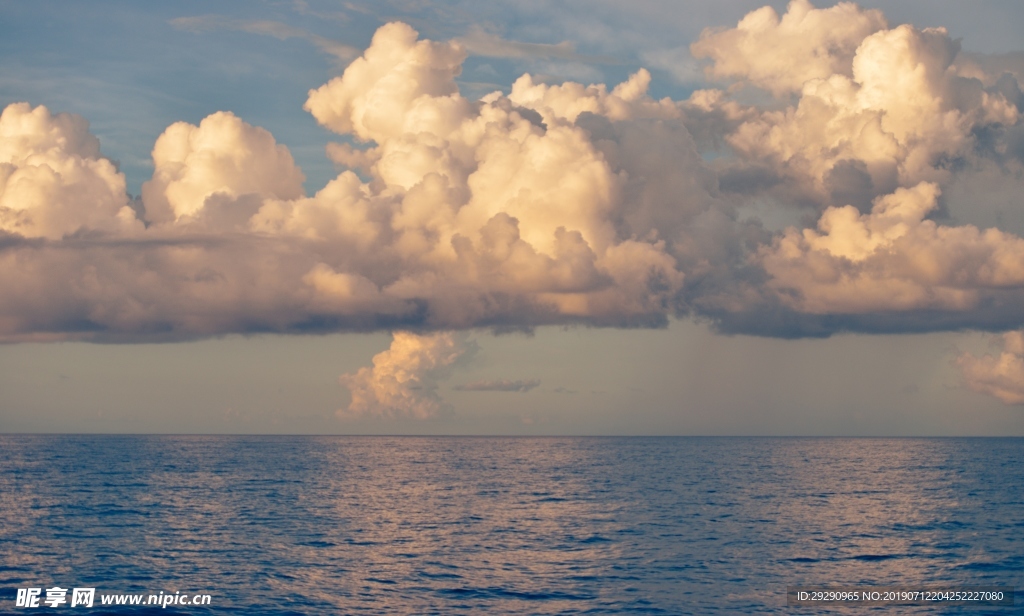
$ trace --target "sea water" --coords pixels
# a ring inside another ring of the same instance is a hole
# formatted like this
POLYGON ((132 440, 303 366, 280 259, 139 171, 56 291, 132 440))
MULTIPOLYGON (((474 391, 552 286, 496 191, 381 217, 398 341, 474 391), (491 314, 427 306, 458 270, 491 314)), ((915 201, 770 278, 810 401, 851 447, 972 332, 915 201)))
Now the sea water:
POLYGON ((120 436, 0 435, 0 612, 199 614, 507 614, 1022 613, 1022 596, 1015 607, 786 607, 789 586, 1024 586, 1024 438, 593 438, 120 436), (101 607, 99 597, 133 593, 162 596, 210 596, 206 605, 101 607), (33 610, 16 607, 16 591, 29 588, 69 590, 66 604, 33 610), (96 588, 94 607, 70 606, 72 588, 96 588))

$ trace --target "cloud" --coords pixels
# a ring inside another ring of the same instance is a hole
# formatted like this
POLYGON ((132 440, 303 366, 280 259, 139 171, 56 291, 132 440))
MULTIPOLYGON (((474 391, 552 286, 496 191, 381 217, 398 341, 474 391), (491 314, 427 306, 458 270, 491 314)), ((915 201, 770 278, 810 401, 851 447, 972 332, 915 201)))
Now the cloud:
POLYGON ((761 256, 767 272, 773 277, 769 285, 783 295, 786 302, 804 313, 854 313, 929 309, 934 310, 970 310, 991 292, 1024 287, 1024 239, 992 229, 982 231, 972 226, 946 227, 924 218, 936 207, 939 190, 934 183, 922 183, 910 189, 898 189, 892 194, 877 198, 870 214, 860 214, 854 206, 832 207, 823 213, 816 230, 791 228, 769 248, 763 249, 761 256))
POLYGON ((464 334, 446 332, 423 335, 400 331, 396 331, 389 349, 374 356, 372 367, 363 367, 355 373, 342 375, 338 381, 350 390, 352 398, 348 407, 338 411, 338 416, 344 418, 381 417, 391 419, 405 418, 422 420, 435 418, 450 409, 436 392, 438 379, 446 377, 456 362, 475 352, 475 344, 467 341, 464 334))
POLYGON ((577 53, 572 43, 565 41, 555 44, 528 43, 503 39, 498 35, 488 31, 479 26, 472 26, 466 35, 455 40, 471 54, 479 56, 509 58, 549 58, 585 62, 599 62, 606 63, 611 62, 610 58, 591 56, 577 53))
POLYGON ((541 381, 537 379, 521 380, 515 380, 501 379, 499 380, 483 380, 457 386, 454 389, 461 391, 483 391, 516 392, 525 393, 540 385, 541 381))
POLYGON ((1016 330, 1002 335, 1003 349, 999 356, 986 355, 979 357, 969 353, 960 354, 955 362, 961 372, 965 385, 973 391, 993 396, 1008 405, 1017 405, 1024 404, 1024 333, 1016 330))
POLYGON ((179 29, 195 33, 200 33, 219 30, 232 30, 274 37, 279 40, 285 40, 296 38, 308 41, 343 65, 359 55, 358 49, 332 39, 313 34, 302 29, 279 22, 268 20, 244 20, 215 15, 196 16, 181 17, 170 20, 171 25, 179 29))
POLYGON ((772 165, 776 173, 822 204, 838 196, 829 184, 839 179, 835 175, 853 167, 861 170, 863 191, 873 197, 924 181, 947 181, 954 161, 970 156, 977 146, 976 133, 982 127, 1012 126, 1019 121, 1020 112, 1006 94, 994 87, 986 88, 981 80, 957 76, 952 67, 960 46, 942 29, 919 30, 907 24, 891 30, 880 30, 861 40, 846 70, 802 81, 797 104, 782 110, 761 111, 725 138, 746 159, 772 165))
POLYGON ((673 76, 679 83, 688 84, 697 84, 702 82, 702 69, 688 47, 684 46, 678 48, 650 50, 642 53, 642 59, 647 67, 664 70, 673 76))
MULTIPOLYGON (((230 206, 225 202, 237 203, 239 199, 251 195, 261 198, 295 199, 303 195, 304 174, 296 167, 287 148, 277 143, 268 131, 247 124, 229 112, 218 112, 207 117, 197 126, 182 122, 173 124, 158 138, 153 151, 154 177, 143 185, 142 194, 148 220, 152 222, 182 221, 212 214, 218 208, 223 218, 230 206)), ((253 214, 242 209, 241 224, 253 214)))
MULTIPOLYGON (((683 279, 661 241, 620 236, 609 216, 619 180, 582 129, 560 116, 545 127, 538 113, 498 95, 482 104, 461 99, 453 82, 463 55, 457 45, 419 41, 409 26, 394 24, 381 29, 370 49, 339 78, 310 94, 309 108, 324 125, 375 141, 375 146, 363 151, 335 147, 334 155, 366 166, 370 183, 346 170, 312 197, 302 194, 302 175, 286 149, 266 131, 221 111, 194 125, 178 122, 167 129, 154 147, 154 176, 143 188, 144 218, 140 221, 129 207, 123 214, 136 231, 132 237, 106 235, 86 243, 37 246, 5 257, 22 265, 0 271, 9 288, 24 290, 0 304, 8 340, 34 331, 119 340, 128 338, 185 339, 235 331, 293 332, 388 328, 530 327, 545 323, 589 322, 612 325, 621 320, 665 322, 665 303, 683 279)), ((633 106, 655 105, 642 95, 647 82, 633 80, 614 92, 594 95, 621 116, 633 106)), ((100 157, 95 161, 123 184, 111 163, 100 157)), ((104 219, 85 231, 105 230, 104 219)), ((92 137, 89 156, 100 156, 92 137)))
POLYGON ((25 237, 57 239, 88 229, 131 234, 141 229, 128 202, 124 178, 112 163, 100 155, 99 142, 88 130, 88 123, 80 117, 68 114, 52 114, 43 106, 32 108, 28 103, 14 103, 6 107, 0 117, 0 231, 25 237))
MULTIPOLYGON (((456 82, 468 52, 465 42, 424 40, 407 23, 386 23, 342 74, 309 91, 305 108, 321 126, 341 136, 326 152, 342 169, 313 195, 303 192, 303 172, 273 135, 227 111, 169 126, 153 147, 154 171, 138 203, 127 198, 123 174, 104 156, 85 119, 19 103, 0 115, 0 333, 0 339, 180 340, 233 333, 398 330, 418 333, 577 324, 607 327, 663 327, 672 318, 705 318, 721 330, 773 336, 828 335, 837 331, 920 331, 971 328, 1003 331, 1024 326, 1024 240, 1003 230, 962 224, 950 216, 944 200, 954 182, 984 169, 1013 181, 1020 167, 1021 91, 1012 74, 993 75, 985 61, 959 59, 959 46, 943 29, 888 28, 880 13, 845 4, 822 10, 795 1, 781 18, 768 8, 750 14, 734 28, 709 31, 692 47, 727 89, 703 88, 684 100, 650 97, 651 74, 641 67, 620 84, 546 83, 529 73, 476 101, 464 96, 456 82), (737 96, 736 83, 770 90, 776 97, 737 96), (750 214, 761 210, 788 222, 773 226, 750 214)), ((377 396, 372 372, 352 385, 366 403, 407 415, 432 415, 430 388, 377 396)), ((177 25, 194 29, 239 24, 198 17, 177 25)), ((515 49, 558 59, 556 47, 515 49)), ((255 31, 299 36, 272 25, 250 26, 255 31)))
POLYGON ((959 54, 956 61, 957 74, 963 77, 981 80, 987 87, 993 85, 1007 73, 1013 76, 1018 82, 1024 79, 1024 50, 998 54, 984 54, 965 51, 959 54))
POLYGON ((867 36, 886 28, 885 18, 879 10, 864 10, 850 2, 841 2, 828 9, 817 9, 807 0, 792 0, 781 19, 773 7, 767 6, 747 14, 733 29, 706 29, 691 47, 693 57, 712 59, 707 71, 710 76, 718 79, 729 78, 767 89, 777 95, 800 91, 809 81, 827 79, 835 75, 850 76, 854 54, 867 36))
POLYGON ((734 267, 721 295, 693 298, 726 329, 781 335, 817 335, 845 329, 867 331, 915 331, 967 326, 1000 328, 1016 322, 1009 307, 1021 299, 1021 238, 998 230, 935 222, 942 214, 941 187, 1011 150, 1013 128, 1020 123, 1019 88, 1011 76, 996 79, 973 62, 970 72, 956 66, 960 46, 942 28, 918 29, 908 24, 889 29, 880 13, 845 3, 821 11, 802 1, 793 1, 782 19, 768 6, 746 16, 735 29, 707 31, 692 48, 694 55, 710 59, 709 75, 767 89, 780 98, 784 106, 736 108, 725 93, 694 101, 704 114, 718 112, 725 141, 737 156, 717 160, 723 189, 744 199, 767 200, 816 210, 813 228, 791 227, 758 247, 746 275, 734 267))

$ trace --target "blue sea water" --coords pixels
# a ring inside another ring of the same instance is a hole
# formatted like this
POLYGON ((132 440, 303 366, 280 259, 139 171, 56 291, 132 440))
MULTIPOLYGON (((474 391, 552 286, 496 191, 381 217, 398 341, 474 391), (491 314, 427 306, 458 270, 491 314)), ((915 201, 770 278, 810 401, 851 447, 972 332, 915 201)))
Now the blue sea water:
POLYGON ((599 614, 1024 613, 1022 596, 1013 607, 786 607, 787 585, 998 585, 1024 588, 1024 439, 301 437, 0 435, 0 612, 196 614, 599 614), (16 588, 97 587, 95 607, 15 608, 16 588), (100 593, 210 593, 209 607, 101 608, 100 593))

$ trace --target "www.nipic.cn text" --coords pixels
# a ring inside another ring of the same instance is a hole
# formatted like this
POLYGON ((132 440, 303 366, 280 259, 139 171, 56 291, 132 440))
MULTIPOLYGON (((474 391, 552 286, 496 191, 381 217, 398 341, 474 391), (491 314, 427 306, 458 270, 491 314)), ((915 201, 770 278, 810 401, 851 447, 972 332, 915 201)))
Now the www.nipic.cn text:
MULTIPOLYGON (((18 588, 14 606, 20 608, 57 607, 93 607, 97 600, 96 588, 66 588, 55 586, 51 588, 18 588)), ((112 605, 159 606, 164 609, 168 606, 190 606, 211 605, 211 595, 184 593, 177 591, 173 593, 161 591, 157 594, 131 594, 127 593, 115 594, 100 594, 98 604, 104 606, 112 605)))

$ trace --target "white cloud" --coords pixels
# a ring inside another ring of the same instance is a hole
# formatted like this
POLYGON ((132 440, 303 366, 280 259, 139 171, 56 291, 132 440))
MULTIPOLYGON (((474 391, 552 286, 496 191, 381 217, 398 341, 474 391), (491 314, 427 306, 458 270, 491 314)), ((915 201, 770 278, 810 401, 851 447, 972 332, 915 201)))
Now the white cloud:
POLYGON ((708 68, 709 76, 720 79, 730 78, 749 83, 781 95, 800 91, 809 81, 829 78, 834 75, 850 75, 854 53, 867 36, 886 27, 885 18, 879 10, 863 10, 852 2, 841 2, 827 9, 817 9, 807 0, 792 0, 781 19, 773 7, 767 6, 747 14, 733 29, 706 29, 691 48, 695 58, 710 58, 713 62, 708 68))
POLYGON ((446 411, 448 407, 436 392, 438 379, 445 377, 457 361, 474 352, 475 344, 467 341, 464 334, 447 332, 419 336, 410 332, 396 331, 389 349, 374 356, 372 367, 363 367, 355 373, 342 375, 339 380, 351 393, 352 399, 348 407, 338 411, 339 417, 352 419, 361 417, 408 418, 422 420, 434 418, 446 411))
POLYGON ((751 159, 771 161, 781 174, 806 184, 809 190, 826 195, 831 174, 843 163, 856 160, 866 174, 866 184, 878 194, 899 185, 910 187, 921 181, 943 181, 949 176, 948 161, 969 155, 975 146, 974 129, 994 125, 1011 126, 1019 120, 1019 111, 1000 91, 986 91, 979 80, 959 77, 950 69, 959 47, 943 29, 918 30, 907 24, 892 30, 881 30, 862 40, 852 61, 852 77, 839 73, 804 82, 797 105, 781 111, 767 111, 742 124, 728 139, 729 144, 751 159))
POLYGON ((58 239, 66 235, 92 231, 131 234, 142 228, 128 204, 124 179, 113 163, 100 155, 99 142, 88 130, 88 123, 81 117, 68 114, 53 115, 43 106, 31 107, 27 102, 7 105, 0 117, 0 231, 31 237, 58 239))
POLYGON ((1014 331, 1002 335, 1003 349, 999 356, 986 355, 979 357, 969 353, 963 353, 957 358, 956 363, 968 388, 976 392, 994 396, 1009 406, 1024 404, 1024 332, 1014 331))
POLYGON ((940 196, 955 175, 973 173, 972 160, 1011 158, 1013 131, 1020 129, 1019 88, 1011 77, 992 78, 981 63, 956 65, 958 48, 943 29, 887 28, 879 15, 846 4, 820 11, 796 1, 781 20, 765 9, 748 17, 735 29, 707 33, 696 46, 719 76, 762 87, 778 83, 780 98, 761 108, 724 90, 702 89, 683 102, 650 97, 650 73, 640 68, 621 84, 544 83, 530 74, 516 79, 508 95, 497 92, 469 101, 456 86, 467 51, 462 43, 424 40, 406 23, 380 27, 368 49, 339 75, 309 93, 306 108, 320 124, 350 141, 328 147, 328 156, 345 169, 314 195, 303 193, 303 173, 271 134, 223 110, 195 124, 174 123, 155 142, 153 178, 142 187, 146 226, 129 206, 123 176, 101 154, 83 119, 21 104, 9 106, 0 119, 0 281, 0 337, 11 340, 34 336, 170 340, 244 332, 300 332, 393 329, 421 332, 573 324, 660 327, 672 316, 708 317, 725 329, 775 335, 823 335, 839 329, 1011 328, 1023 325, 1013 308, 1024 293, 1024 239, 943 219, 940 196), (806 225, 775 233, 739 212, 808 205, 816 212, 806 225))
POLYGON ((861 214, 852 206, 826 209, 819 221, 817 230, 791 228, 761 255, 766 271, 774 277, 770 284, 797 310, 814 313, 856 313, 923 309, 968 310, 976 306, 987 291, 1024 286, 1024 239, 992 229, 982 231, 972 226, 946 227, 924 218, 935 207, 939 193, 935 184, 923 183, 911 189, 899 189, 893 194, 877 198, 871 214, 861 214))
MULTIPOLYGON (((251 195, 260 198, 294 199, 303 195, 302 183, 305 178, 296 166, 287 148, 277 143, 268 131, 245 123, 230 112, 218 112, 207 117, 197 126, 182 122, 174 123, 159 137, 153 150, 154 178, 143 185, 142 194, 149 220, 155 222, 180 221, 199 218, 216 207, 223 210, 229 206, 224 203, 251 195)), ((244 222, 253 212, 248 212, 239 222, 244 222)))

